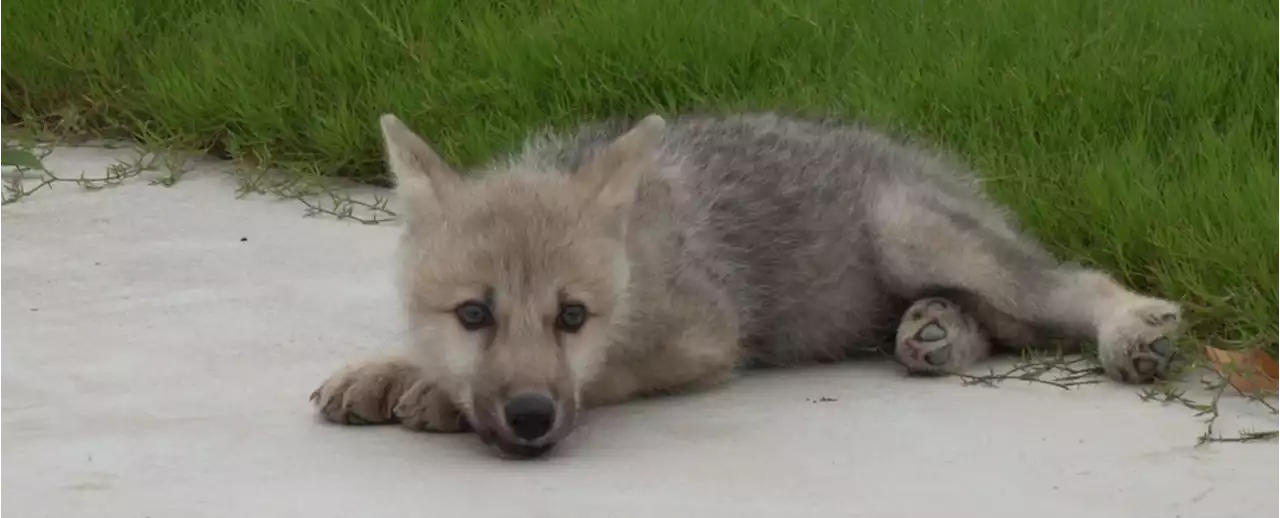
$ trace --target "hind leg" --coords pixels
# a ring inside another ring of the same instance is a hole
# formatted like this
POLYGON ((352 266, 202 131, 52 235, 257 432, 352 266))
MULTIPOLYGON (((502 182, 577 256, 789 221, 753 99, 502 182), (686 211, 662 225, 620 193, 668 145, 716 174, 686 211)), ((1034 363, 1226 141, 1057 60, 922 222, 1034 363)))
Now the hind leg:
POLYGON ((986 332, 972 316, 968 314, 954 301, 941 297, 930 297, 917 300, 903 315, 897 331, 894 354, 898 361, 912 374, 935 374, 963 372, 976 361, 990 354, 991 343, 986 332))
POLYGON ((1181 329, 1181 311, 1178 304, 1129 291, 1106 274, 1057 261, 1029 239, 1019 235, 995 209, 982 200, 904 185, 887 188, 877 196, 871 222, 884 280, 897 295, 913 300, 936 290, 953 290, 970 294, 1004 315, 1039 328, 1060 330, 1068 335, 1097 342, 1102 366, 1111 378, 1140 384, 1164 375, 1174 354, 1173 340, 1181 329))

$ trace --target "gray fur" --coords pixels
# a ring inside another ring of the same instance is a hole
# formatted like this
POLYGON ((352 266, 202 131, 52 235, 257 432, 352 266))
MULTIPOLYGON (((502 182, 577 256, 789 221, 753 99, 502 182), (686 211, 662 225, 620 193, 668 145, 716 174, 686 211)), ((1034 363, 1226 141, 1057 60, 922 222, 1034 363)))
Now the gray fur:
MULTIPOLYGON (((897 328, 897 316, 912 301, 933 292, 965 288, 956 283, 936 284, 895 275, 879 248, 898 242, 905 232, 926 241, 947 232, 993 255, 1014 280, 1017 291, 1034 295, 1051 289, 1049 272, 1073 268, 1062 265, 1016 229, 1014 221, 984 196, 974 175, 935 154, 901 144, 871 130, 828 120, 804 120, 772 114, 752 114, 724 117, 681 117, 670 122, 656 160, 666 173, 642 185, 632 225, 646 236, 631 243, 637 254, 652 254, 664 260, 639 278, 713 285, 732 301, 751 359, 768 364, 842 357, 847 350, 877 346, 897 328), (913 210, 936 214, 948 224, 944 228, 910 229, 879 224, 870 214, 887 191, 909 191, 913 210)), ((629 122, 587 126, 572 136, 536 138, 507 165, 513 169, 572 172, 587 158, 630 128, 629 122)), ((954 261, 958 250, 932 248, 918 251, 923 260, 954 261)), ((1043 324, 1073 324, 1044 318, 1043 324)), ((639 307, 654 305, 640 300, 639 307)))

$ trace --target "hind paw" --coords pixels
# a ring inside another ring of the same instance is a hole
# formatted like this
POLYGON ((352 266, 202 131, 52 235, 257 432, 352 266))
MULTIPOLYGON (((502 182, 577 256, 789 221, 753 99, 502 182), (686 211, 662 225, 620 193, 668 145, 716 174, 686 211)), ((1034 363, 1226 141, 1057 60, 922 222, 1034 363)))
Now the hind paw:
POLYGON ((906 311, 899 326, 895 346, 895 356, 912 374, 938 374, 964 371, 979 358, 989 353, 990 347, 988 339, 972 318, 962 312, 959 306, 945 298, 925 298, 917 301, 906 311))
POLYGON ((1180 333, 1182 324, 1181 309, 1176 303, 1157 299, 1143 298, 1117 309, 1099 328, 1098 337, 1099 358, 1104 369, 1111 378, 1128 383, 1147 383, 1166 375, 1176 352, 1175 341, 1180 333))

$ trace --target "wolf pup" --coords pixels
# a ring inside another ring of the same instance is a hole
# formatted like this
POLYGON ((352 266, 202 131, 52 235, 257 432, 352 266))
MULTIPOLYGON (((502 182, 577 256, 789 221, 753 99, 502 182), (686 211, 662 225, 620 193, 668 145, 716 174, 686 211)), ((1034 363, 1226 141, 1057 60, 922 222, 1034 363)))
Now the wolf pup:
POLYGON ((403 203, 402 284, 412 342, 403 355, 370 359, 337 371, 311 396, 320 414, 332 422, 354 424, 398 422, 412 429, 437 432, 474 431, 505 457, 539 457, 571 433, 584 409, 721 381, 744 365, 778 365, 840 358, 851 351, 880 343, 911 371, 926 373, 962 371, 998 346, 1021 349, 1055 336, 1096 343, 1104 371, 1119 382, 1146 383, 1167 372, 1181 320, 1180 305, 1130 291, 1103 273, 1057 260, 1017 228, 1013 218, 983 194, 974 175, 944 158, 855 125, 771 114, 646 118, 633 124, 605 123, 585 127, 570 135, 539 134, 518 151, 471 174, 459 174, 393 114, 380 117, 388 163, 403 203))

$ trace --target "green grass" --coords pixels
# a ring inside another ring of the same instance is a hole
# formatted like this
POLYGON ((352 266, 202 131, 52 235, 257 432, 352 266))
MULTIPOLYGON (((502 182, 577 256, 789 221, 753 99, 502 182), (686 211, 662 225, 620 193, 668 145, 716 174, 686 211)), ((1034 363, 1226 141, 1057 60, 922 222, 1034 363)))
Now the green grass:
POLYGON ((1277 107, 1277 8, 1273 2, 1204 0, 889 0, 775 0, 707 2, 676 0, 538 0, 499 2, 478 0, 12 0, 3 10, 3 105, 5 118, 76 134, 122 130, 150 142, 208 147, 265 164, 313 168, 325 174, 371 179, 381 175, 376 116, 395 111, 433 140, 448 158, 465 166, 513 145, 530 129, 545 124, 560 126, 603 116, 706 109, 786 109, 851 115, 931 140, 985 172, 997 197, 1010 205, 1053 250, 1118 273, 1131 285, 1192 303, 1196 337, 1231 346, 1261 345, 1275 354, 1277 335, 1277 107))

